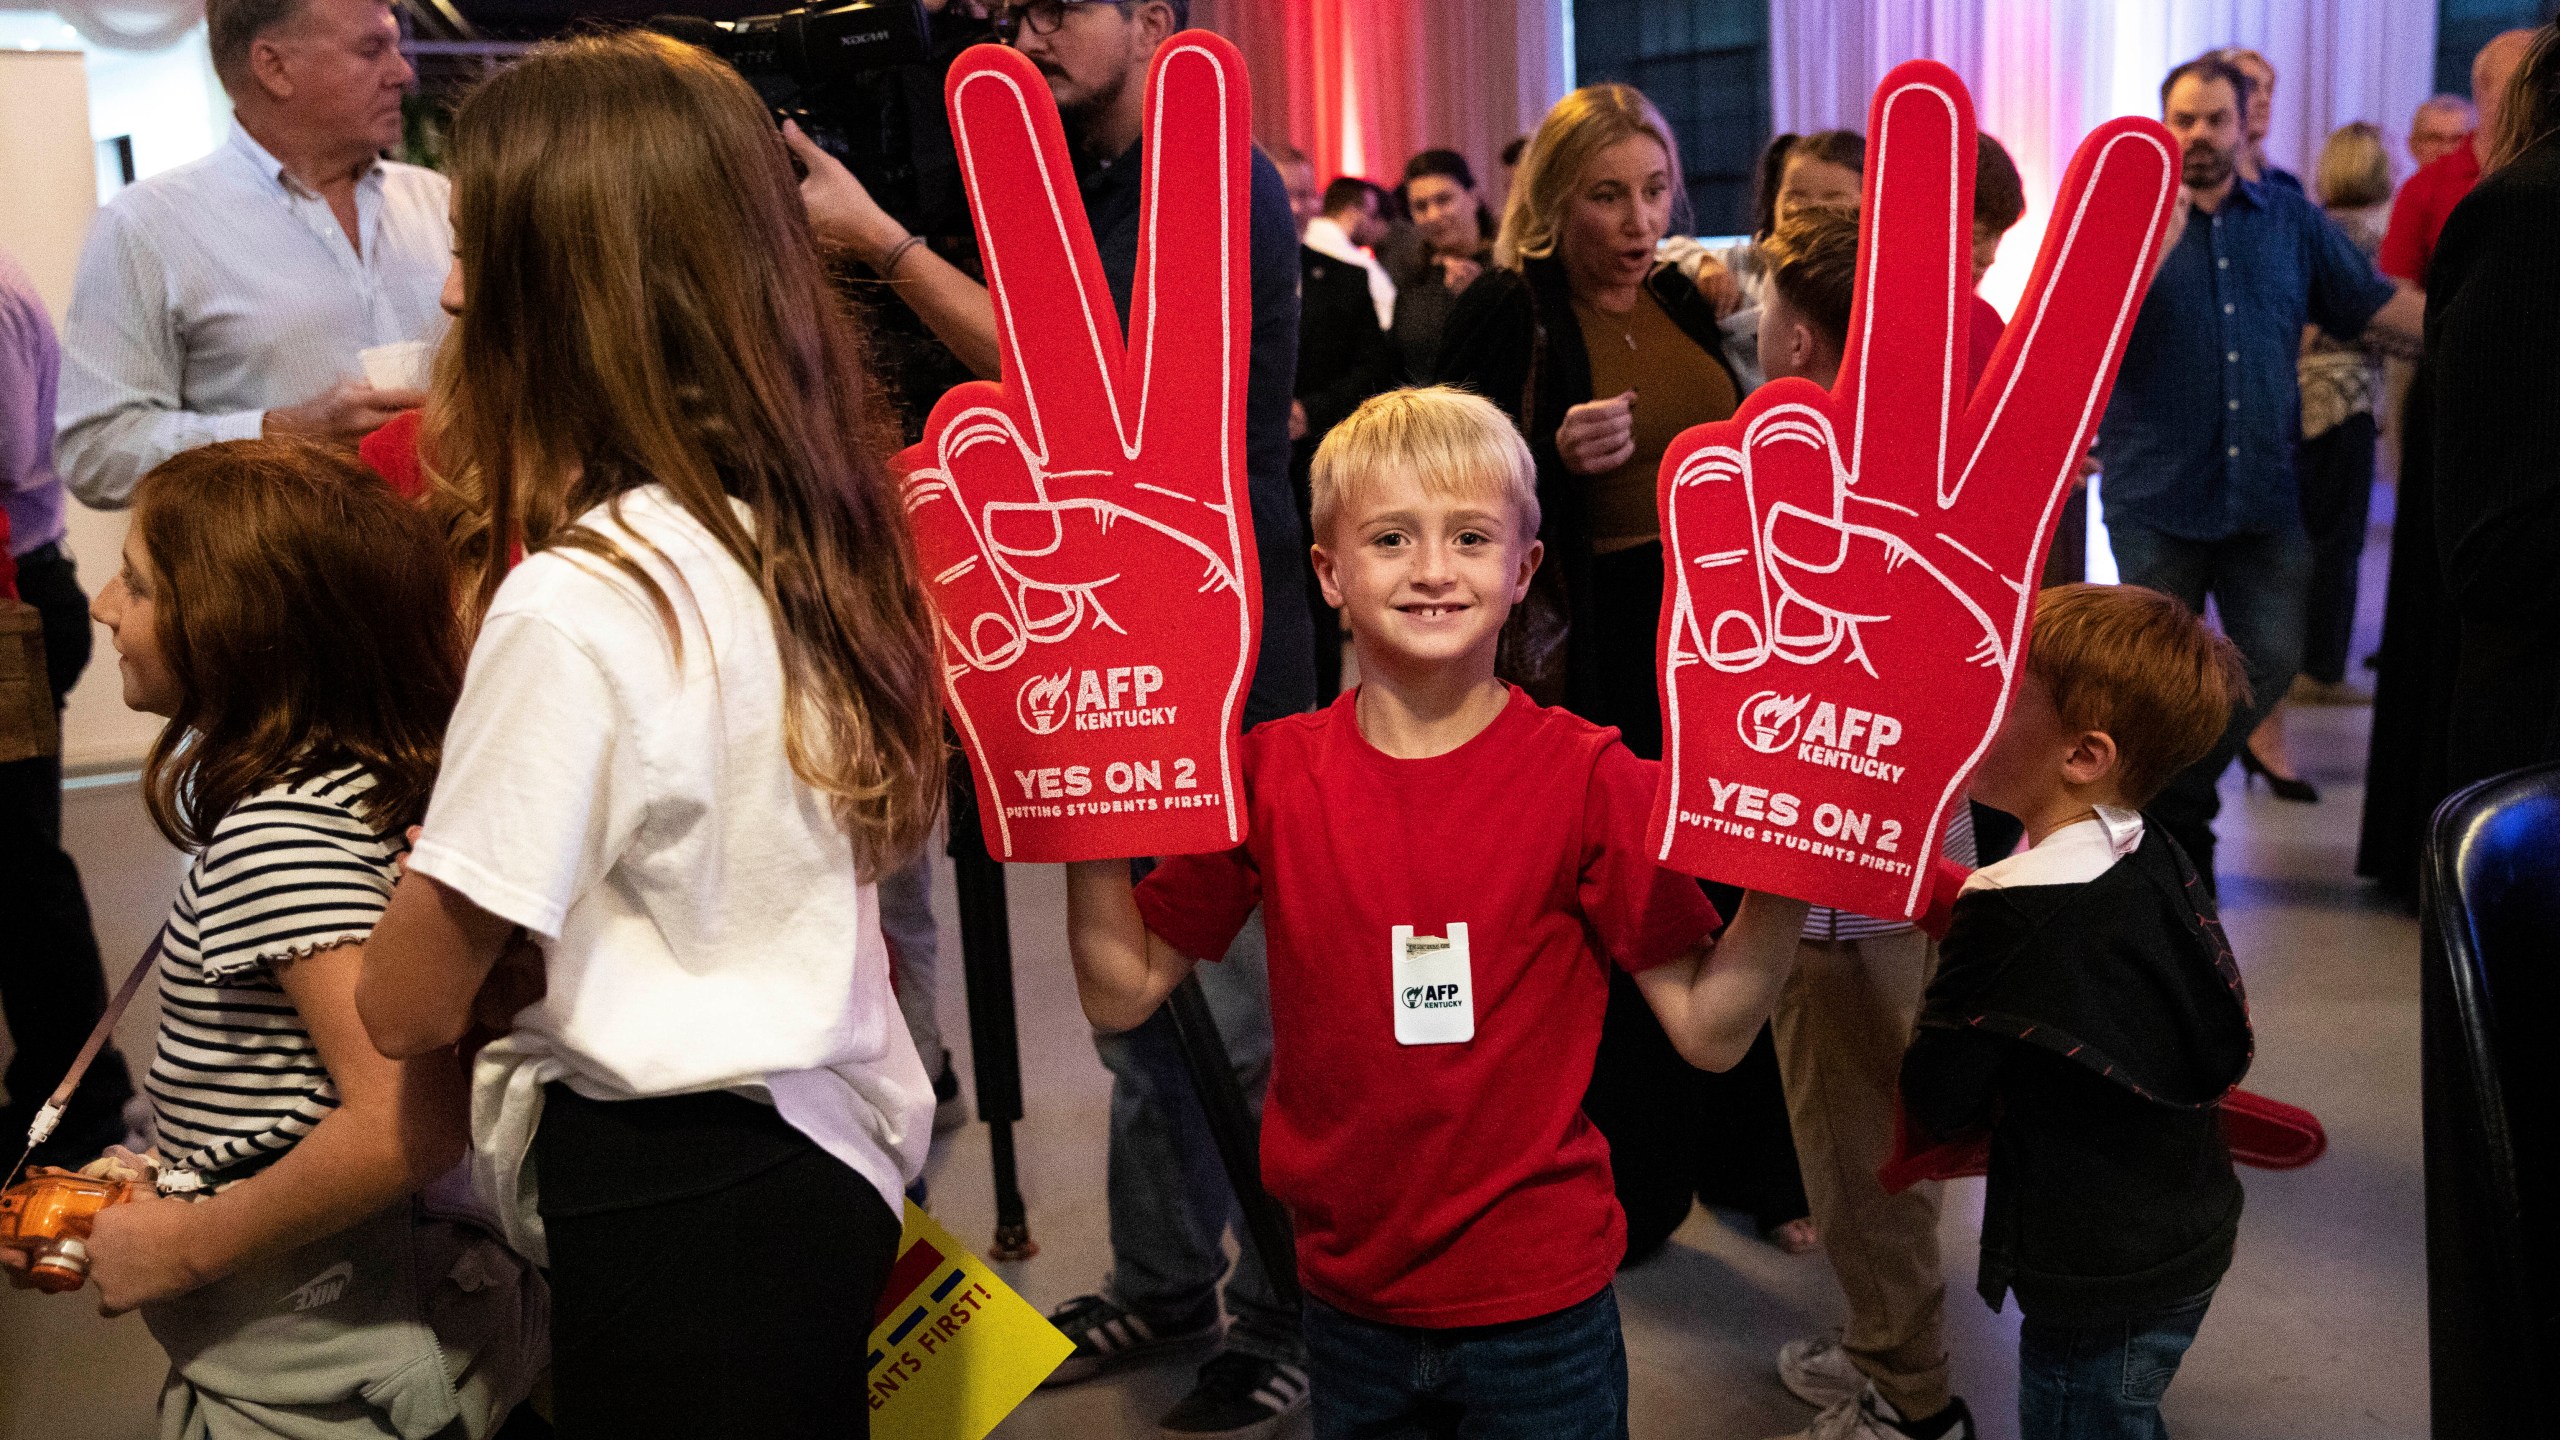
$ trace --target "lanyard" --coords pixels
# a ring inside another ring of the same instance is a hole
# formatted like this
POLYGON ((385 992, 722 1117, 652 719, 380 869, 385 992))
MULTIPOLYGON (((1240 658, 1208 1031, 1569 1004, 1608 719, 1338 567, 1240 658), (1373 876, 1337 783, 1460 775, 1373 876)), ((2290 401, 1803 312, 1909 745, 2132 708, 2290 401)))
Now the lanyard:
POLYGON ((59 1086, 36 1114, 28 1132, 28 1147, 0 1184, 0 1190, 13 1180, 36 1148, 52 1135, 83 1078, 110 1038, 119 1019, 139 989, 144 979, 158 968, 167 931, 164 924, 113 997, 59 1086))

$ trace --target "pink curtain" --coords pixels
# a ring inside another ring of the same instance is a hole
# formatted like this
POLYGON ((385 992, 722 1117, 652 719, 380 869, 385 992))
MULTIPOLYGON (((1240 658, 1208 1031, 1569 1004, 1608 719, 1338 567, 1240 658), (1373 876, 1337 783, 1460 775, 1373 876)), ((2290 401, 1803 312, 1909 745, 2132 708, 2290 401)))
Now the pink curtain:
POLYGON ((1511 138, 1533 127, 1565 89, 1571 70, 1565 0, 1470 0, 1466 3, 1383 3, 1379 0, 1194 0, 1192 22, 1234 40, 1245 54, 1253 84, 1257 139, 1274 151, 1291 145, 1312 157, 1321 180, 1350 173, 1393 184, 1410 155, 1428 148, 1453 148, 1465 155, 1497 200, 1500 187, 1499 153, 1511 138))
POLYGON ((2215 46, 2240 43, 2264 53, 2279 73, 2268 148, 2273 161, 2306 177, 2328 132, 2352 120, 2370 120, 2397 137, 2432 88, 2436 6, 2428 0, 2167 0, 2163 3, 2116 4, 2106 0, 1772 0, 1771 19, 1772 118, 1779 132, 1862 126, 1871 89, 1889 67, 1908 58, 1937 58, 1957 70, 1973 91, 1979 122, 2008 147, 2025 181, 2030 209, 1982 289, 2004 311, 2013 304, 2031 265, 2060 176, 2080 138, 2099 121, 2121 113, 2157 114, 2157 83, 2171 66, 2215 46))

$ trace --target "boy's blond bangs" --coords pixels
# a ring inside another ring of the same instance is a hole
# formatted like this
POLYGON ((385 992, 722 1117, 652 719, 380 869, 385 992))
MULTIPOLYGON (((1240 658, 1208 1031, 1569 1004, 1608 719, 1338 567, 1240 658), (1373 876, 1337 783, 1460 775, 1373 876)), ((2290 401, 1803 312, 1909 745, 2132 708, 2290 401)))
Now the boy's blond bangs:
POLYGON ((1383 476, 1410 475, 1427 495, 1442 498, 1500 495, 1521 523, 1521 541, 1536 538, 1541 521, 1533 457, 1518 431, 1498 408, 1482 398, 1447 386, 1390 391, 1370 399, 1326 436, 1313 458, 1311 474, 1312 542, 1327 545, 1335 520, 1347 506, 1356 506, 1383 476))

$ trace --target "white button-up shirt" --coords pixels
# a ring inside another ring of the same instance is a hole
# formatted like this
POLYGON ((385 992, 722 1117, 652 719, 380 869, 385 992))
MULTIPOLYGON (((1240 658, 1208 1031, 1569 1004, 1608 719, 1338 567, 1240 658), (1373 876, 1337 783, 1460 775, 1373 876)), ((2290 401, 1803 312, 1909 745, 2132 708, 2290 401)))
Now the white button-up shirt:
POLYGON ((2009 887, 2081 884, 2094 880, 2138 848, 2145 830, 2145 821, 2138 811, 2104 805, 2095 807, 2093 817, 2056 829, 2033 847, 1975 871, 1962 886, 1962 893, 2009 887))
POLYGON ((1349 234, 1340 224, 1327 216, 1319 216, 1307 222, 1301 241, 1308 248, 1364 270, 1381 330, 1391 330, 1398 288, 1371 251, 1353 243, 1349 234))
POLYGON ((261 434, 264 412, 314 399, 343 378, 362 378, 361 351, 382 344, 440 337, 445 319, 437 303, 451 260, 447 181, 432 170, 380 161, 356 183, 360 255, 323 197, 296 180, 235 121, 225 144, 204 159, 130 186, 99 213, 85 244, 63 337, 56 466, 70 490, 95 507, 126 505, 142 475, 179 450, 261 434))

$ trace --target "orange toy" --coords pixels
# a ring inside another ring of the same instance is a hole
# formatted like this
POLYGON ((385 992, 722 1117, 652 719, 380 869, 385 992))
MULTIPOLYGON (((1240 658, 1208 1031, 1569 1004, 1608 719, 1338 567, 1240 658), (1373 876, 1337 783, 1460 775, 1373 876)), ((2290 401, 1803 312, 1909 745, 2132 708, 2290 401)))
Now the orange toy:
POLYGON ((65 1293, 82 1287, 90 1269, 87 1244, 95 1218, 104 1208, 125 1202, 146 1186, 139 1182, 100 1179, 57 1168, 38 1167, 30 1171, 28 1179, 0 1193, 0 1247, 28 1252, 32 1284, 46 1293, 65 1293))

